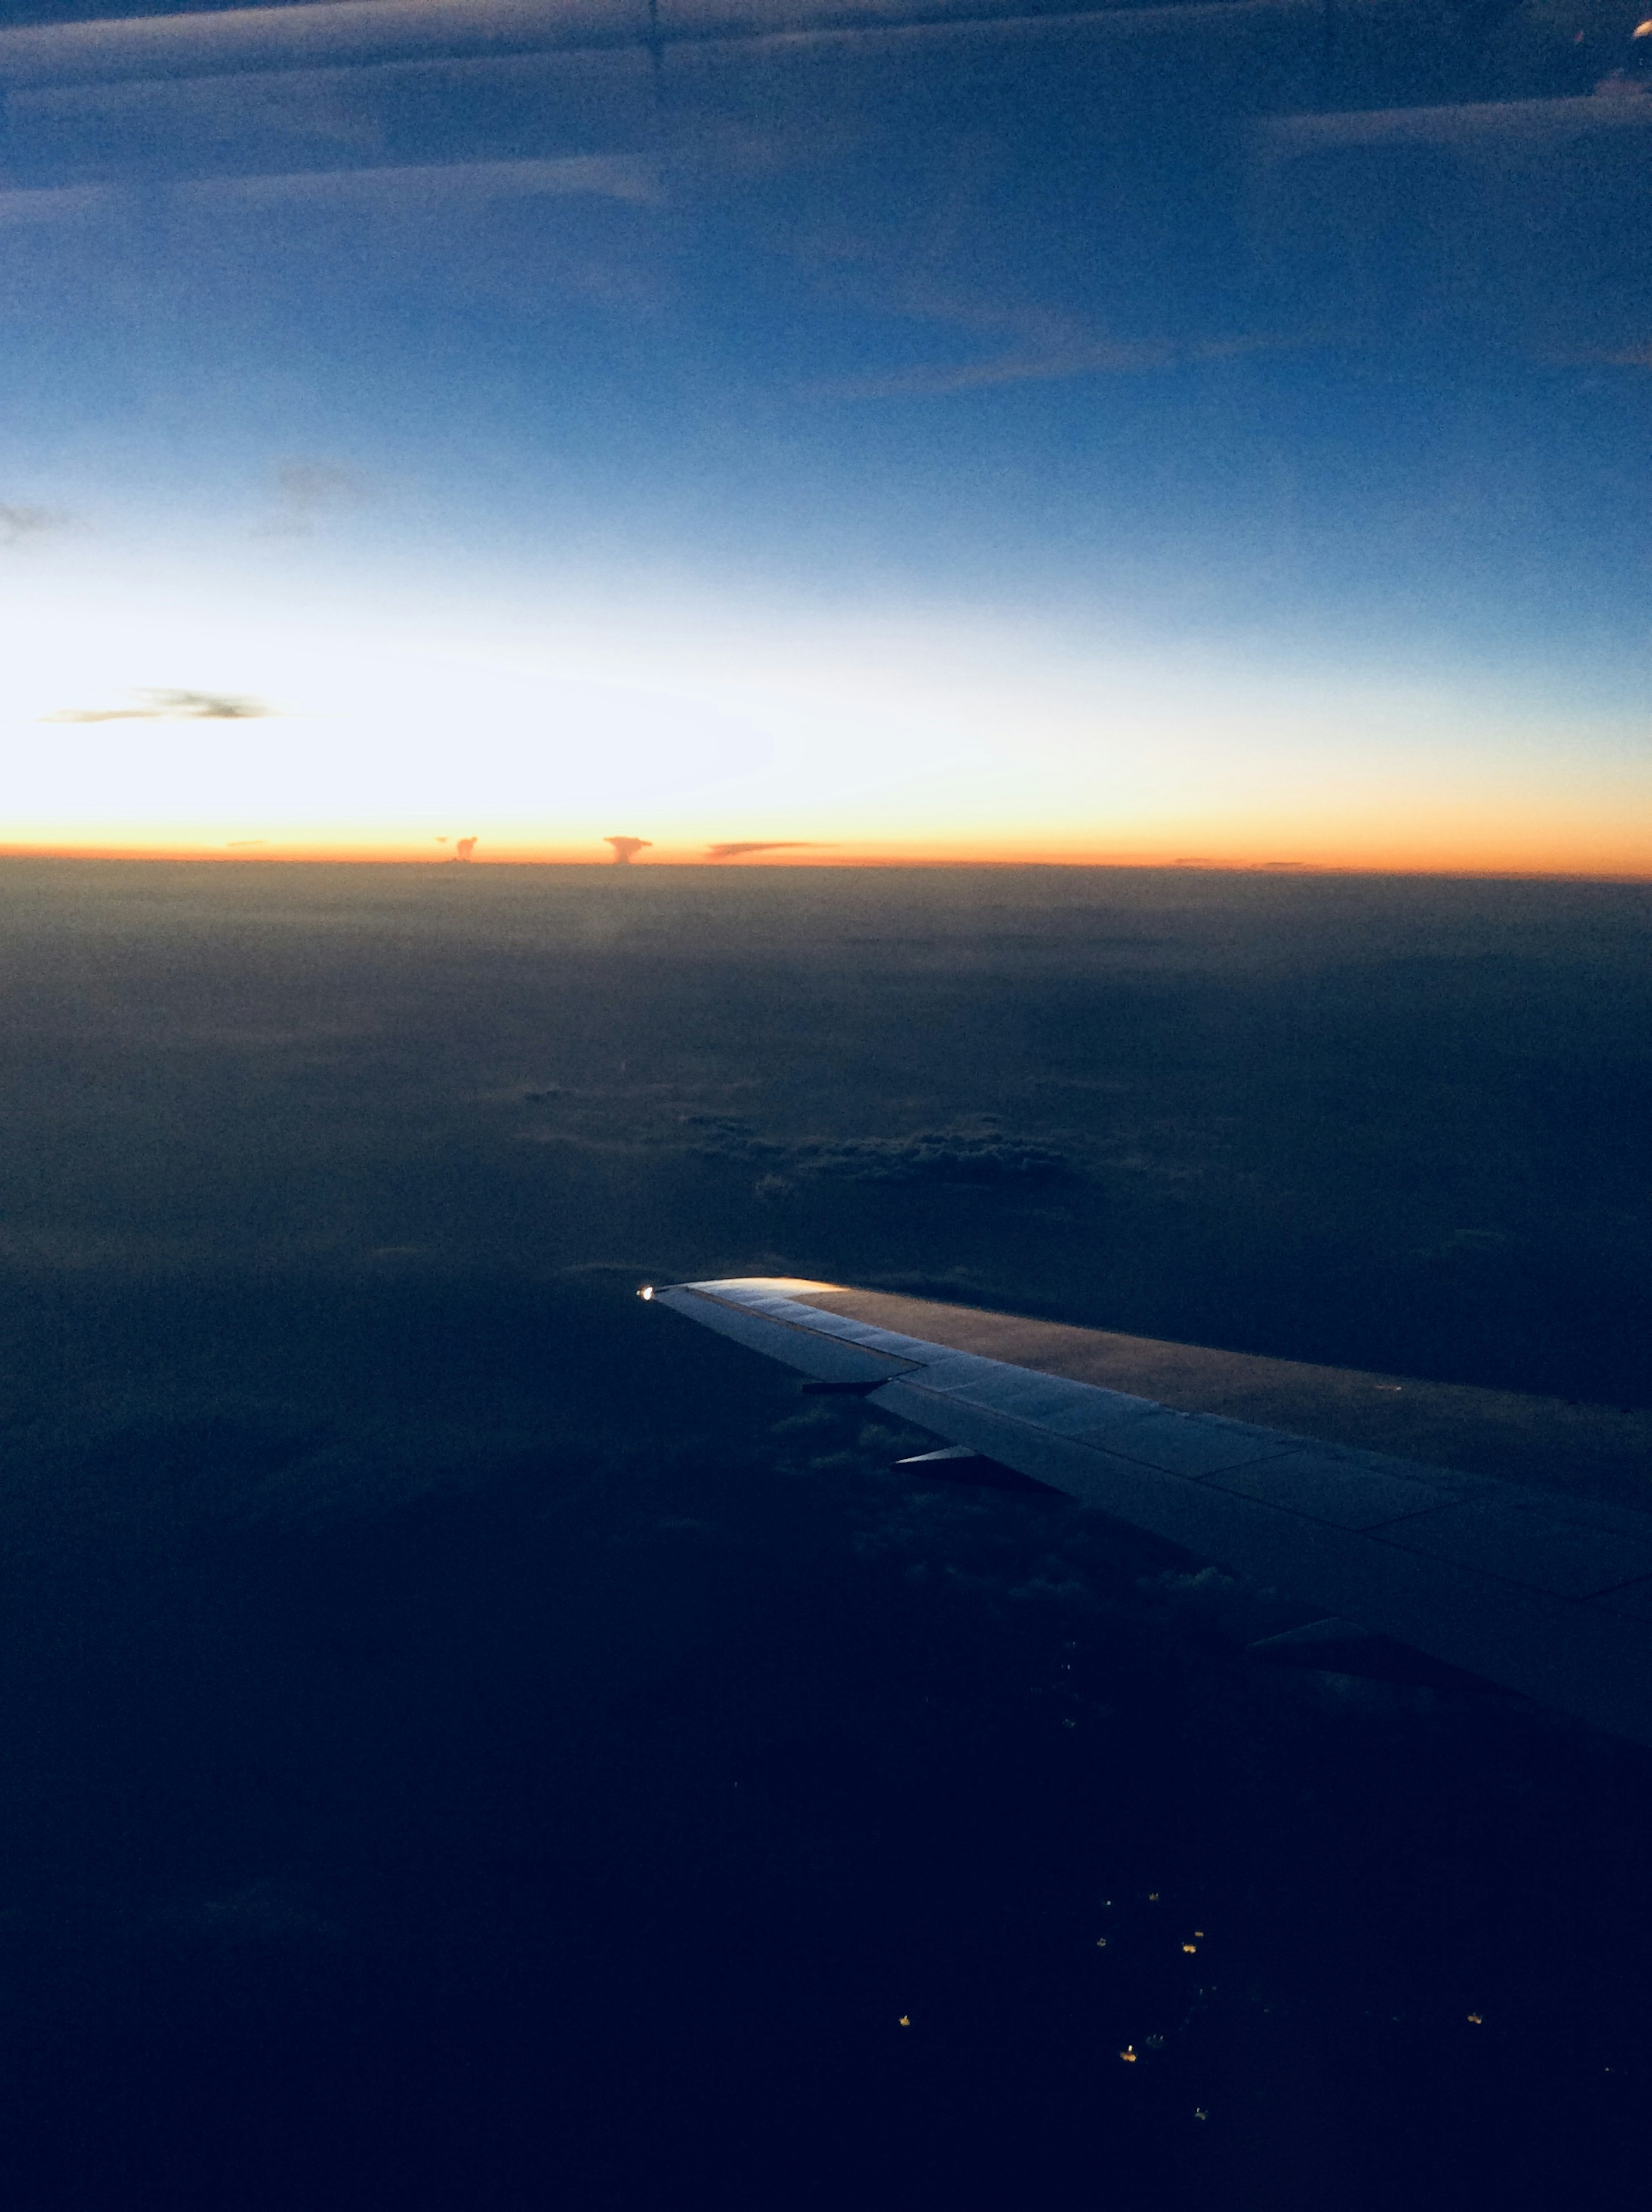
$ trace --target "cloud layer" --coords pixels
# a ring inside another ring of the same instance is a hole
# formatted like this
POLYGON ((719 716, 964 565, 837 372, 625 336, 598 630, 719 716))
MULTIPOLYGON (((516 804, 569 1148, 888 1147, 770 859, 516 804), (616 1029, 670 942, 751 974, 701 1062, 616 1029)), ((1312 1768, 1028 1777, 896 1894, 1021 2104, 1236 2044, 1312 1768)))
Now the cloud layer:
POLYGON ((1054 1147, 995 1131, 929 1130, 900 1137, 813 1140, 788 1144, 756 1137, 737 1121, 713 1120, 696 1148, 713 1156, 738 1158, 765 1168, 769 1178, 815 1179, 890 1185, 959 1185, 1005 1189, 1044 1188, 1076 1181, 1078 1171, 1066 1156, 1054 1147))

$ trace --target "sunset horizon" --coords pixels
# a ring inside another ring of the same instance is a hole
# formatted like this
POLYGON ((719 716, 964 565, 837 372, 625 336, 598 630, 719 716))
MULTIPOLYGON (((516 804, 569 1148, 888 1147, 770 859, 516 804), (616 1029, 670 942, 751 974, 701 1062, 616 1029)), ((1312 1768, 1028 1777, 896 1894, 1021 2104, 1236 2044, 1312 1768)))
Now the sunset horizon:
MULTIPOLYGON (((635 870, 689 869, 715 873, 883 869, 1048 869, 1287 876, 1293 875, 1624 883, 1652 882, 1652 862, 1640 866, 1485 860, 1461 861, 1389 859, 1260 860, 1239 855, 1191 858, 1139 853, 872 848, 810 854, 748 854, 720 860, 695 847, 665 842, 623 865, 635 870)), ((142 844, 111 842, 0 843, 0 860, 40 860, 413 867, 455 870, 499 868, 581 868, 610 872, 616 866, 612 856, 589 847, 519 847, 502 841, 465 856, 386 845, 250 840, 219 844, 179 840, 142 844)))

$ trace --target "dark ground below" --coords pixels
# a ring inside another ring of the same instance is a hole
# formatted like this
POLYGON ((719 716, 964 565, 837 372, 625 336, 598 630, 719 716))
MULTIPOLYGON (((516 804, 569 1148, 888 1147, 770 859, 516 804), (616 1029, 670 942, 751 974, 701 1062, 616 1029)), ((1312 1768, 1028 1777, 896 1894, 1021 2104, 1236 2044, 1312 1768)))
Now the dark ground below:
POLYGON ((1067 871, 851 872, 206 867, 8 861, 0 872, 4 1480, 0 1512, 0 2188, 16 2208, 314 2208, 1220 2204, 1236 2212, 1588 2199, 1641 2185, 1652 2075, 1648 1759, 1509 1701, 1286 1675, 1244 1656, 1279 1608, 1164 1547, 1061 1504, 908 1489, 883 1470, 905 1438, 632 1297, 641 1279, 793 1271, 1248 1350, 1623 1403, 1647 1403, 1652 1000, 1644 887, 1067 871))

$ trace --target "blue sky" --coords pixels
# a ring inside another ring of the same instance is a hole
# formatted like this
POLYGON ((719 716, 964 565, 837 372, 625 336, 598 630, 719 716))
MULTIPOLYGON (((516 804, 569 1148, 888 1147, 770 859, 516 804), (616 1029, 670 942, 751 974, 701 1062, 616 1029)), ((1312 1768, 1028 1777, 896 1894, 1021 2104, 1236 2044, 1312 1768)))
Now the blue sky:
MULTIPOLYGON (((660 804, 689 842, 726 813, 869 847, 1002 833, 1064 857, 1215 839, 1254 857, 1259 803, 1317 860, 1353 856, 1375 817, 1411 819, 1421 865, 1461 844, 1478 779, 1490 823, 1576 815, 1553 864, 1599 833, 1602 866, 1652 866, 1643 759, 1649 470, 1635 202, 1600 217, 1646 161, 1652 128, 1631 97, 1370 115, 1295 113, 1278 57, 1116 40, 1104 98, 1065 50, 944 46, 872 55, 833 41, 668 52, 658 84, 638 53, 226 69, 210 20, 185 71, 27 84, 14 100, 11 189, 0 194, 5 586, 37 638, 77 638, 39 678, 68 712, 170 689, 269 690, 284 723, 319 717, 402 838, 395 787, 419 744, 404 665, 439 618, 465 668, 504 660, 558 688, 555 723, 610 753, 614 693, 645 678, 634 720, 670 729, 612 803, 660 804), (857 716, 873 760, 908 747, 913 772, 840 775, 852 808, 772 763, 803 744, 854 748, 857 716), (329 644, 331 617, 374 644, 375 668, 329 644), (770 763, 736 796, 726 768, 734 757, 770 763), (143 651, 127 617, 164 585, 143 651), (995 740, 957 702, 971 689, 997 718, 995 740), (612 640, 601 667, 572 638, 612 640)), ((515 740, 473 792, 494 837, 557 846, 550 822, 501 811, 515 740)), ((67 836, 84 761, 17 834, 67 836)), ((192 738, 160 714, 147 732, 183 789, 192 738)), ((471 688, 525 731, 533 711, 497 672, 471 688)), ((282 837, 323 818, 276 778, 282 837)), ((10 702, 16 744, 41 712, 32 677, 10 702)), ((272 11, 289 51, 304 58, 303 10, 272 11)), ((1508 865, 1534 865, 1530 835, 1503 829, 1508 865)), ((455 712, 469 678, 423 684, 455 712)), ((82 77, 101 32, 80 26, 82 77)))

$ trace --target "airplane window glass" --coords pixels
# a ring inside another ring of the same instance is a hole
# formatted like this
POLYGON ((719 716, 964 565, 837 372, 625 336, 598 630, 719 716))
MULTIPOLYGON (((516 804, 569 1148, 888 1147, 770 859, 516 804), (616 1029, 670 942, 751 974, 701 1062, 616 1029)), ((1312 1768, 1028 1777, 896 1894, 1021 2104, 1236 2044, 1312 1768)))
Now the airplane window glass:
POLYGON ((1592 2212, 1643 2202, 1652 2061, 1652 0, 0 0, 0 2212, 1592 2212))

